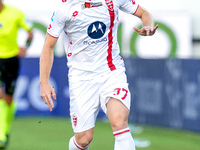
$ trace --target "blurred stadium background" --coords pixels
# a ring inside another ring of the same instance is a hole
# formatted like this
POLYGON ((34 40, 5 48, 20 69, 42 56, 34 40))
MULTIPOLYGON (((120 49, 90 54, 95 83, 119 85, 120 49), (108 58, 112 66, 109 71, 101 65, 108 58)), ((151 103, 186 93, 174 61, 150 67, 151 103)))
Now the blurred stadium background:
MULTIPOLYGON (((118 34, 118 38, 121 49, 121 54, 124 58, 128 76, 129 86, 132 93, 132 104, 130 118, 132 130, 138 149, 142 148, 149 150, 176 150, 200 150, 200 58, 200 8, 200 1, 196 0, 170 0, 166 1, 154 0, 136 0, 153 14, 156 23, 159 24, 158 32, 153 37, 142 37, 137 35, 133 30, 133 26, 141 26, 141 22, 136 18, 130 15, 126 15, 120 11, 120 22, 118 34)), ((69 137, 73 135, 69 121, 69 100, 67 71, 65 53, 62 44, 62 36, 60 37, 55 50, 55 60, 51 76, 50 81, 55 88, 57 95, 56 108, 50 113, 47 106, 45 105, 40 97, 39 76, 39 58, 44 40, 46 29, 53 12, 55 5, 62 0, 36 0, 32 1, 24 0, 4 0, 5 3, 15 6, 23 10, 27 14, 27 18, 34 24, 34 32, 35 36, 32 44, 25 58, 21 59, 21 68, 15 95, 15 99, 17 102, 17 108, 16 119, 13 125, 13 133, 8 150, 36 150, 66 149, 69 137)), ((110 141, 113 142, 112 133, 103 113, 99 112, 95 141, 91 148, 96 150, 100 149, 113 149, 112 144, 108 145, 102 143, 107 132, 110 141), (102 145, 108 147, 101 147, 102 145)), ((24 37, 27 35, 21 30, 17 41, 21 46, 25 44, 24 37)))

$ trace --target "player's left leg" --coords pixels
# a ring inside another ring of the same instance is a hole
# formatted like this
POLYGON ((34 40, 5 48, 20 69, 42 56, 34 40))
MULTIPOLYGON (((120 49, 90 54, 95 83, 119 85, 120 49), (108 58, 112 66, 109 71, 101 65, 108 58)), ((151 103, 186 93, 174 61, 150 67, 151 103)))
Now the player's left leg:
POLYGON ((6 103, 4 99, 3 100, 4 95, 3 88, 4 83, 3 85, 2 72, 2 68, 1 70, 2 64, 1 66, 2 61, 0 61, 0 149, 1 149, 5 148, 7 140, 6 135, 5 128, 6 130, 6 103))
POLYGON ((114 138, 115 136, 115 141, 114 150, 135 150, 135 144, 129 129, 128 124, 129 109, 119 100, 111 97, 106 106, 107 106, 107 113, 106 113, 110 122, 113 132, 114 138))
POLYGON ((4 99, 0 99, 0 147, 4 148, 6 147, 8 143, 8 139, 9 137, 11 124, 14 118, 15 113, 15 109, 14 102, 12 102, 12 96, 8 94, 4 94, 4 99))
POLYGON ((7 139, 6 136, 5 130, 6 126, 5 122, 6 118, 6 110, 5 101, 2 99, 0 99, 0 149, 3 148, 5 148, 7 139))
POLYGON ((16 110, 15 105, 13 98, 13 96, 9 94, 5 94, 6 106, 6 126, 5 130, 7 137, 9 136, 11 128, 12 120, 13 122, 15 114, 16 110))
POLYGON ((5 122, 6 126, 5 127, 5 131, 7 138, 7 143, 8 141, 8 137, 10 133, 11 124, 14 118, 15 114, 15 106, 13 98, 14 91, 16 86, 17 76, 18 78, 19 63, 19 59, 17 57, 13 57, 13 58, 6 59, 3 63, 5 69, 3 71, 2 78, 5 84, 5 93, 3 97, 6 103, 6 118, 5 122))

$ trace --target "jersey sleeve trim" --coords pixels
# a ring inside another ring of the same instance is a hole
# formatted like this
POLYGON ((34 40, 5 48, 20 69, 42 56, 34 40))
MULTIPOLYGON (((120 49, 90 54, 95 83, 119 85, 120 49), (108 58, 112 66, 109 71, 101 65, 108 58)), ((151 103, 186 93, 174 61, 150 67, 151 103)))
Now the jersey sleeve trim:
POLYGON ((138 5, 134 13, 133 12, 133 16, 137 11, 139 7, 139 5, 138 5))
POLYGON ((59 37, 51 35, 51 34, 47 32, 47 34, 54 38, 58 39, 59 37))

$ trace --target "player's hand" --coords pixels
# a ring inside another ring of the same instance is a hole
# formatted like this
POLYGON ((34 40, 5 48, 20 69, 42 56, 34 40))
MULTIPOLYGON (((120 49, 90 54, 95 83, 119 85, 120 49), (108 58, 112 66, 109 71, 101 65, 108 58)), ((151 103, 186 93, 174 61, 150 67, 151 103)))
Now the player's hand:
POLYGON ((154 34, 158 27, 158 25, 154 26, 156 27, 144 26, 140 29, 138 29, 137 27, 133 27, 135 28, 133 29, 141 35, 146 36, 150 36, 154 34))
POLYGON ((20 47, 19 54, 18 52, 18 57, 24 57, 26 53, 27 48, 25 47, 20 47))
POLYGON ((41 84, 41 88, 40 95, 44 102, 44 103, 48 105, 50 111, 52 111, 53 107, 54 109, 54 104, 52 98, 52 96, 55 101, 56 99, 56 94, 54 88, 49 84, 41 84))

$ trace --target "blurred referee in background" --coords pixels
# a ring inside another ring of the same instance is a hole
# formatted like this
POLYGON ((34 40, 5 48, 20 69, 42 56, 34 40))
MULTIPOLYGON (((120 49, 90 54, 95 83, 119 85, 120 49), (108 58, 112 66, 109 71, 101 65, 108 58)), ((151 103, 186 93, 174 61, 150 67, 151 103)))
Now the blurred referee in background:
POLYGON ((27 49, 30 45, 33 37, 32 28, 31 24, 26 22, 25 14, 19 10, 10 6, 4 5, 2 1, 4 0, 0 0, 0 149, 4 149, 7 145, 8 139, 10 132, 10 126, 15 114, 15 107, 13 99, 14 89, 15 91, 16 81, 18 76, 19 64, 19 57, 23 57, 25 54, 27 49), (17 35, 18 31, 21 27, 22 28, 27 31, 28 35, 27 37, 26 46, 23 47, 19 47, 17 43, 17 35))

